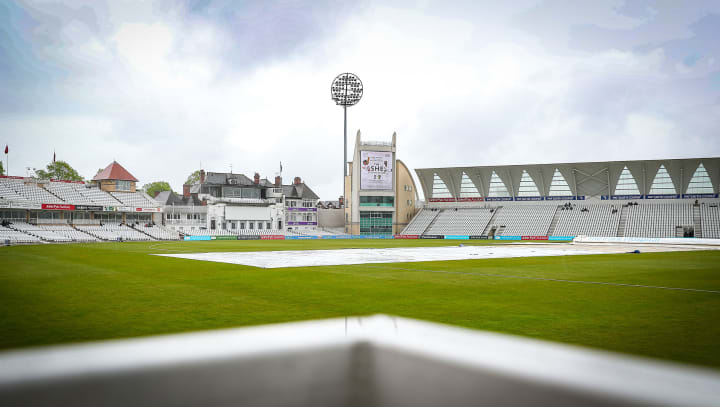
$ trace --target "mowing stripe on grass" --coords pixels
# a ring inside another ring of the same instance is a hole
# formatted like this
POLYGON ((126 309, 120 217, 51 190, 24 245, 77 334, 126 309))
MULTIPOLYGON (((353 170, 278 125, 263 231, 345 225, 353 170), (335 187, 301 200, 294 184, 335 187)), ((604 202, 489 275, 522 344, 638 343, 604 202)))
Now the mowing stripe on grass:
POLYGON ((638 284, 620 283, 589 281, 560 279, 537 277, 510 275, 470 272, 464 272, 444 270, 418 269, 414 269, 386 266, 373 266, 367 265, 364 267, 372 268, 391 269, 407 271, 416 271, 438 273, 459 274, 486 277, 511 278, 518 279, 545 281, 571 283, 588 284, 605 285, 642 288, 647 288, 696 292, 720 294, 720 291, 714 290, 699 289, 689 288, 673 287, 655 286, 638 284))

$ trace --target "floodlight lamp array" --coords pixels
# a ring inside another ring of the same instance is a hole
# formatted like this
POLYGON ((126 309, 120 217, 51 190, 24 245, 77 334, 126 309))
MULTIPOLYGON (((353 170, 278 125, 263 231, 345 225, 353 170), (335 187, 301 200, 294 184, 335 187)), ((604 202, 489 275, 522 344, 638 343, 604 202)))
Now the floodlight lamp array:
POLYGON ((346 106, 351 106, 357 104, 363 96, 363 86, 361 81, 355 74, 349 73, 344 73, 337 76, 333 81, 331 87, 331 96, 337 105, 346 106))

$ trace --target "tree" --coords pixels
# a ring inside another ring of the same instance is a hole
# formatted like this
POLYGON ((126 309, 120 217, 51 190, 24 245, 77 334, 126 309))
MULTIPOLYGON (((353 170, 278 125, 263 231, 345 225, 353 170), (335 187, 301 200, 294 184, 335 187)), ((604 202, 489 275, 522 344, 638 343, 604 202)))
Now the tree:
POLYGON ((5 175, 4 170, 4 168, 2 163, 0 160, 0 175, 5 175))
POLYGON ((151 197, 155 197, 156 194, 163 191, 172 191, 172 190, 168 182, 162 181, 158 181, 143 185, 146 194, 147 194, 151 197))
POLYGON ((190 174, 185 183, 187 185, 192 185, 200 181, 200 170, 196 170, 190 174))
POLYGON ((66 161, 56 161, 47 165, 46 170, 37 170, 36 173, 37 177, 41 179, 56 179, 76 181, 82 181, 83 179, 74 168, 72 168, 66 161))

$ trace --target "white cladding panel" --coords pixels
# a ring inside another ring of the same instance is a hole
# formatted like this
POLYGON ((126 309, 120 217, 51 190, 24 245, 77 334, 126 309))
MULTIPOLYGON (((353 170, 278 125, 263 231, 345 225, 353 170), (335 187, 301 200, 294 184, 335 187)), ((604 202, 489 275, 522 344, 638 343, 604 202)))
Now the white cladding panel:
POLYGON ((227 206, 225 209, 225 220, 271 220, 271 212, 270 207, 235 206, 227 206))

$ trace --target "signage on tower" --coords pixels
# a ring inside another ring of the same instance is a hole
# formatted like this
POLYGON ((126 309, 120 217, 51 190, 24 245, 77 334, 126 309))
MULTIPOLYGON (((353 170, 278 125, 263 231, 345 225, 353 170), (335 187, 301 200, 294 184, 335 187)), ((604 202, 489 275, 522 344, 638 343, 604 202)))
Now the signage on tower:
POLYGON ((360 154, 361 161, 360 178, 361 183, 360 188, 364 190, 392 190, 393 186, 393 153, 388 151, 361 151, 360 154))

